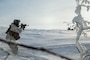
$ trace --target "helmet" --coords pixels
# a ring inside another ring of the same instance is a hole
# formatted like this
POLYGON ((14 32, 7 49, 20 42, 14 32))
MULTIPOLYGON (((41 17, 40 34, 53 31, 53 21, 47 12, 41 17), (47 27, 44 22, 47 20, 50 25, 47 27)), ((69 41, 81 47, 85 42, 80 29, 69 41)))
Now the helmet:
POLYGON ((20 20, 16 19, 15 18, 13 24, 15 24, 18 28, 19 26, 20 20))

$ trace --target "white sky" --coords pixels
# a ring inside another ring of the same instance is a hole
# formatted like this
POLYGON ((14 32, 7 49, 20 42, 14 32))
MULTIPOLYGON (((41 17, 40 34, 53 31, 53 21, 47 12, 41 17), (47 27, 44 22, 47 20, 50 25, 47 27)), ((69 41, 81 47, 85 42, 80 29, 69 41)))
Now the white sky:
POLYGON ((29 25, 30 26, 26 28, 30 28, 31 30, 31 28, 44 29, 61 29, 65 28, 63 29, 67 28, 65 23, 63 23, 64 21, 67 22, 72 22, 72 18, 73 19, 75 15, 74 11, 75 11, 76 4, 75 0, 0 0, 0 22, 1 20, 0 25, 7 26, 11 25, 9 24, 12 23, 14 19, 20 19, 22 23, 25 23, 29 25))

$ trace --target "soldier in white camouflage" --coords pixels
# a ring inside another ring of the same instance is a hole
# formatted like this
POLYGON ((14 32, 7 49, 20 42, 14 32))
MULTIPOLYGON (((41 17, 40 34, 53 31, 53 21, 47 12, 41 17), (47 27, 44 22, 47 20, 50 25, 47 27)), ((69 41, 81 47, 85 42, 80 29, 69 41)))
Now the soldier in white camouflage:
MULTIPOLYGON (((6 40, 12 42, 16 42, 16 40, 20 39, 20 35, 19 34, 24 30, 25 26, 22 25, 19 27, 20 20, 16 19, 12 22, 14 23, 11 23, 11 24, 6 32, 7 36, 6 34, 6 40)), ((18 52, 18 46, 16 44, 12 44, 10 43, 8 44, 11 49, 12 53, 17 54, 18 52)))

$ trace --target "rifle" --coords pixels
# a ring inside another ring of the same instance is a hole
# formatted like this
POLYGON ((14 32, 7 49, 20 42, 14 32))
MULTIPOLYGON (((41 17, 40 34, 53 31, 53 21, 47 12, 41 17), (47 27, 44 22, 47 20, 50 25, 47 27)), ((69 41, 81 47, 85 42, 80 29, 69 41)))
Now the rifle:
POLYGON ((23 31, 27 25, 28 27, 29 25, 21 23, 20 27, 21 26, 22 29, 23 27, 23 31))

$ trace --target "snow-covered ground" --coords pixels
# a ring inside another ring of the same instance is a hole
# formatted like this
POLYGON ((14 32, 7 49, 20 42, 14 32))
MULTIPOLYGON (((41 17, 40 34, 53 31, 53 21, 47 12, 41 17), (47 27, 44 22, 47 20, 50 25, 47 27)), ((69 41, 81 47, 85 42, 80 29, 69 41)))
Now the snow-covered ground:
MULTIPOLYGON (((51 51, 64 56, 71 58, 74 60, 79 60, 80 55, 79 54, 78 50, 76 49, 75 42, 76 33, 75 31, 59 30, 50 30, 34 29, 29 29, 31 30, 26 30, 21 33, 21 39, 17 41, 17 43, 21 43, 30 46, 28 45, 38 47, 43 47, 51 51)), ((19 52, 18 54, 20 55, 10 55, 7 60, 62 60, 62 59, 58 57, 48 53, 40 51, 30 49, 24 48, 19 46, 19 52), (24 56, 26 57, 23 57, 24 56)), ((90 48, 90 39, 89 41, 90 37, 90 33, 89 31, 90 30, 86 31, 88 35, 86 39, 83 35, 82 35, 80 39, 82 44, 88 48, 90 48)), ((5 32, 7 29, 8 28, 0 27, 0 38, 4 38, 4 40, 6 35, 5 32)), ((5 50, 10 51, 10 49, 7 44, 1 42, 0 44, 0 48, 4 48, 5 50)), ((6 57, 7 53, 1 50, 0 51, 0 60, 2 60, 6 57)))

